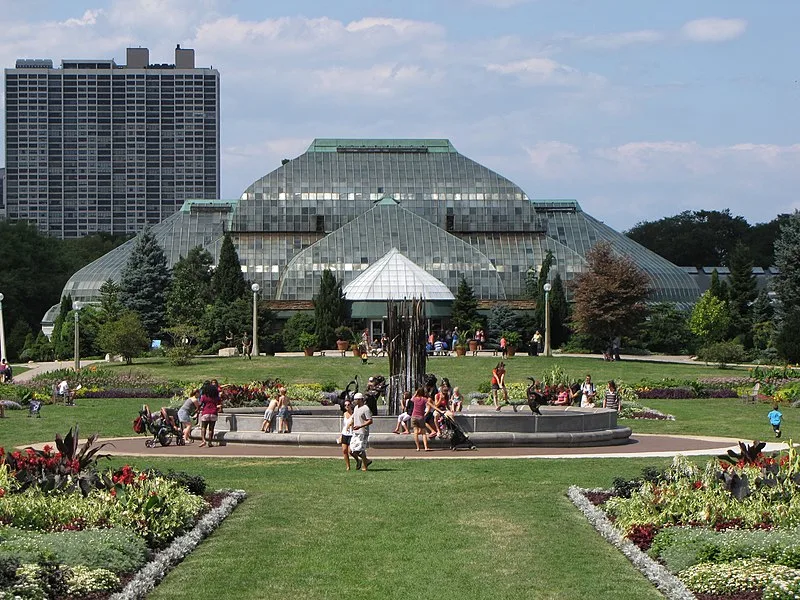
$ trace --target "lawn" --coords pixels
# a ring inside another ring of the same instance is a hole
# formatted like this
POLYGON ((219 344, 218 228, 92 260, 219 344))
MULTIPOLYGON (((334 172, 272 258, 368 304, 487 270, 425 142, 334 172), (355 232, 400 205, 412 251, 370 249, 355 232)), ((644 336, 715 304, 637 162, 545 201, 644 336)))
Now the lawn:
MULTIPOLYGON (((615 477, 637 476, 645 466, 666 464, 666 459, 516 460, 378 460, 370 473, 344 472, 341 460, 261 459, 137 459, 112 461, 204 474, 211 488, 243 488, 250 498, 151 594, 148 598, 195 598, 200 584, 204 596, 222 598, 469 598, 618 599, 659 598, 658 592, 615 549, 603 541, 564 495, 569 485, 609 487, 615 477)), ((234 359, 202 359, 193 365, 178 369, 156 359, 135 365, 172 379, 193 380, 216 377, 223 381, 240 382, 278 376, 289 382, 333 381, 341 386, 356 373, 386 372, 385 359, 363 368, 356 359, 268 357, 246 362, 234 359)), ((104 436, 132 435, 131 424, 142 401, 135 399, 80 399, 76 407, 44 406, 41 419, 29 418, 22 411, 8 411, 9 419, 0 420, 0 445, 10 446, 49 440, 78 422, 82 435, 97 431, 104 436)), ((746 439, 769 436, 765 405, 745 405, 736 400, 648 400, 645 404, 675 415, 678 421, 625 421, 635 432, 722 435, 746 439)), ((510 362, 511 382, 556 364, 578 376, 590 371, 598 382, 611 377, 633 382, 646 378, 738 374, 705 366, 631 362, 607 363, 592 359, 514 357, 510 362)), ((496 358, 432 359, 430 371, 450 377, 468 390, 475 389, 496 358)), ((788 436, 797 422, 793 409, 784 409, 788 436)))
MULTIPOLYGON (((107 365, 115 369, 143 369, 171 380, 199 381, 216 377, 222 383, 241 383, 277 377, 288 383, 322 383, 331 382, 341 389, 357 374, 363 379, 377 373, 388 375, 388 358, 370 358, 368 365, 362 365, 360 359, 350 356, 345 358, 317 357, 272 357, 257 357, 250 361, 239 358, 197 358, 191 366, 175 367, 165 359, 145 359, 135 361, 133 366, 119 364, 107 365)), ((533 357, 519 355, 507 360, 507 383, 527 382, 527 377, 534 376, 540 378, 543 373, 552 369, 557 365, 580 381, 590 372, 597 383, 613 379, 634 383, 646 379, 669 377, 682 378, 747 375, 746 369, 720 369, 700 364, 676 364, 642 361, 607 362, 593 358, 553 357, 533 357)), ((480 383, 490 381, 491 371, 501 358, 488 356, 434 357, 427 361, 427 371, 442 377, 448 377, 453 385, 459 385, 464 393, 477 390, 480 383)))

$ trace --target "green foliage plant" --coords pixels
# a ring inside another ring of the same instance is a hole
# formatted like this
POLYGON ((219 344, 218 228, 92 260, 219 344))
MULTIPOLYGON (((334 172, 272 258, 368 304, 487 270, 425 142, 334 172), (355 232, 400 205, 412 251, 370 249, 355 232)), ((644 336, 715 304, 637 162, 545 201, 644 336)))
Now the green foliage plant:
POLYGON ((244 298, 248 295, 249 289, 242 273, 239 257, 229 233, 226 233, 223 238, 218 262, 213 274, 211 284, 214 301, 223 305, 228 305, 238 299, 244 298))
POLYGON ((189 250, 186 257, 181 257, 173 268, 173 278, 171 287, 166 300, 166 313, 167 321, 171 326, 200 323, 207 305, 212 303, 212 291, 211 287, 213 258, 208 251, 199 246, 195 246, 189 250))
POLYGON ((467 331, 471 329, 474 322, 478 320, 477 303, 473 289, 462 274, 460 279, 456 295, 452 306, 451 321, 453 325, 466 335, 467 331))
POLYGON ((764 589, 775 581, 787 578, 797 578, 800 574, 797 570, 780 565, 773 565, 762 559, 741 559, 726 563, 701 563, 679 572, 678 576, 686 585, 689 589, 696 593, 719 595, 734 594, 749 591, 756 592, 764 589))
POLYGON ((310 334, 314 334, 316 324, 312 315, 301 312, 297 312, 288 319, 283 328, 282 333, 284 346, 287 351, 297 351, 303 349, 300 343, 300 335, 303 333, 310 334))
POLYGON ((322 271, 318 294, 313 298, 315 327, 315 333, 318 338, 318 344, 322 344, 323 348, 333 348, 336 341, 336 328, 342 324, 346 317, 346 305, 341 283, 328 268, 322 271))
POLYGON ((130 573, 141 567, 147 561, 148 551, 145 541, 128 530, 120 528, 111 528, 41 532, 7 528, 0 528, 0 562, 11 559, 24 563, 36 563, 46 559, 72 567, 83 565, 87 567, 107 569, 115 573, 130 573))
POLYGON ((319 338, 316 334, 312 333, 305 332, 301 332, 298 337, 298 344, 302 350, 311 349, 316 349, 319 345, 319 338))
POLYGON ((127 364, 131 364, 134 358, 143 354, 150 346, 150 339, 147 330, 138 313, 128 309, 116 320, 107 322, 101 327, 98 339, 98 344, 101 350, 110 354, 122 356, 127 364))
POLYGON ((743 362, 748 358, 745 349, 740 343, 732 341, 722 341, 706 345, 700 348, 697 355, 699 359, 709 363, 715 363, 720 368, 727 368, 728 365, 743 362))
POLYGON ((692 332, 700 338, 712 342, 722 341, 727 333, 730 326, 730 315, 725 302, 713 294, 708 290, 702 294, 692 310, 689 322, 689 326, 692 332))

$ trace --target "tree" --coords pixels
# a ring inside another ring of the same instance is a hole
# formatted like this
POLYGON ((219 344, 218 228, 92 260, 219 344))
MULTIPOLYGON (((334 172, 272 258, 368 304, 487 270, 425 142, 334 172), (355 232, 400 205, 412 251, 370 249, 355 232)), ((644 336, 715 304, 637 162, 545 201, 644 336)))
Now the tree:
POLYGON ((230 234, 225 234, 220 251, 219 261, 212 277, 212 289, 215 301, 228 304, 239 298, 245 297, 248 293, 249 289, 242 273, 240 261, 232 240, 230 234))
POLYGON ((718 342, 724 340, 730 326, 730 316, 725 302, 713 294, 710 289, 702 294, 693 308, 689 322, 689 326, 692 332, 701 339, 701 343, 718 342))
POLYGON ((628 257, 615 256, 609 242, 599 242, 586 254, 587 269, 573 280, 574 297, 572 322, 576 331, 592 336, 596 343, 606 343, 616 336, 622 336, 636 331, 646 315, 647 311, 645 301, 651 290, 650 278, 628 257))
POLYGON ((726 283, 720 280, 718 272, 716 268, 712 270, 708 291, 714 296, 724 302, 728 300, 728 287, 726 283))
POLYGON ((800 255, 800 211, 795 211, 783 224, 780 229, 780 236, 775 244, 775 263, 780 272, 774 280, 773 285, 778 298, 780 315, 790 312, 792 308, 800 307, 800 264, 797 259, 800 255))
POLYGON ((68 338, 62 340, 62 330, 64 324, 72 310, 73 306, 71 295, 69 294, 61 298, 59 313, 54 321, 53 330, 51 337, 52 351, 57 359, 62 359, 67 357, 72 350, 71 340, 68 338))
POLYGON ((139 315, 142 324, 150 337, 155 336, 165 324, 166 299, 169 292, 171 277, 165 254, 148 227, 136 237, 136 242, 127 262, 120 275, 120 300, 126 309, 134 311, 139 315))
POLYGON ((670 354, 680 354, 693 352, 695 344, 695 338, 688 324, 689 318, 687 311, 681 310, 674 303, 664 302, 650 306, 648 318, 642 328, 642 342, 648 350, 670 354))
POLYGON ((173 276, 172 285, 166 301, 167 320, 172 326, 189 324, 199 325, 207 306, 212 303, 212 294, 211 285, 212 277, 211 266, 213 262, 213 258, 210 253, 199 246, 190 249, 186 257, 181 257, 173 268, 173 276))
POLYGON ((491 308, 487 323, 488 335, 499 339, 504 331, 515 331, 518 324, 518 320, 516 314, 505 304, 497 304, 491 308))
POLYGON ((108 322, 101 326, 98 338, 98 343, 103 352, 121 356, 125 359, 126 363, 130 364, 133 358, 139 356, 148 350, 150 346, 150 338, 138 314, 133 311, 125 311, 117 320, 108 322))
POLYGON ((752 305, 757 295, 757 282, 752 272, 753 264, 750 258, 749 252, 743 244, 739 242, 731 254, 729 264, 731 272, 729 279, 728 293, 732 324, 732 333, 736 336, 741 336, 746 347, 750 345, 753 309, 752 305))
POLYGON ((752 307, 752 317, 754 323, 760 323, 772 321, 774 314, 774 310, 772 301, 766 288, 764 288, 758 292, 758 293, 752 307))
POLYGON ((464 336, 472 327, 474 323, 478 320, 477 303, 473 289, 462 274, 459 283, 456 296, 452 305, 451 318, 452 324, 460 330, 464 336))
POLYGON ((115 283, 113 279, 109 278, 101 285, 99 290, 100 294, 100 309, 103 316, 106 321, 111 320, 115 320, 119 318, 124 310, 124 307, 119 299, 120 291, 120 287, 115 283))
MULTIPOLYGON (((548 281, 551 268, 554 261, 554 256, 551 250, 547 250, 545 257, 540 268, 535 292, 536 308, 536 328, 544 332, 545 326, 545 295, 544 286, 548 281)), ((551 333, 551 344, 552 342, 552 331, 551 333)), ((553 313, 551 311, 551 318, 553 313)))
POLYGON ((19 358, 20 354, 24 348, 26 337, 32 333, 31 329, 23 319, 17 319, 10 329, 6 339, 6 349, 9 359, 14 359, 19 358))
POLYGON ((800 337, 797 333, 800 329, 800 307, 793 306, 784 312, 783 317, 780 324, 780 328, 775 336, 775 346, 780 357, 790 363, 800 363, 800 337))
POLYGON ((282 335, 284 346, 287 351, 297 351, 302 349, 300 342, 300 334, 314 334, 315 328, 315 320, 310 314, 297 312, 288 319, 283 328, 282 335))
POLYGON ((341 284, 328 268, 322 272, 318 295, 313 299, 315 326, 315 332, 319 343, 324 348, 330 348, 335 347, 336 338, 335 329, 343 323, 346 317, 346 306, 341 284))
POLYGON ((565 286, 559 272, 554 276, 549 298, 550 310, 551 347, 557 348, 567 341, 570 332, 567 323, 569 319, 569 305, 566 298, 565 286))

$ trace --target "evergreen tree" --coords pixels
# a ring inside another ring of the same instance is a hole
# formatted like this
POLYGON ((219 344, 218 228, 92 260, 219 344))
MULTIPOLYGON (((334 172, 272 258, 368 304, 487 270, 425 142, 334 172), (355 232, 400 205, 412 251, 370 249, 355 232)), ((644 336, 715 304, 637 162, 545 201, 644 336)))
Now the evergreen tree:
POLYGON ((346 317, 346 306, 341 284, 328 268, 322 272, 318 295, 313 299, 314 309, 315 331, 322 348, 330 348, 335 347, 336 338, 335 329, 343 323, 346 317))
POLYGON ((552 286, 549 297, 550 309, 551 345, 552 348, 557 348, 567 341, 570 332, 567 323, 569 319, 569 306, 566 297, 565 288, 560 273, 557 272, 553 279, 552 286))
POLYGON ((788 310, 784 310, 780 324, 780 328, 775 336, 775 346, 780 356, 789 363, 795 364, 800 363, 800 337, 797 333, 800 329, 800 306, 791 306, 788 310))
POLYGON ((505 304, 497 304, 491 309, 487 324, 488 334, 490 336, 499 339, 504 331, 516 331, 518 318, 515 313, 505 304))
POLYGON ((726 283, 720 280, 718 272, 716 268, 712 270, 710 282, 708 291, 715 297, 723 301, 728 301, 728 288, 726 283))
POLYGON ((785 314, 795 307, 800 308, 800 263, 798 259, 800 255, 800 211, 795 211, 780 227, 780 236, 775 244, 775 264, 780 272, 774 280, 773 286, 779 301, 778 307, 781 314, 785 314))
POLYGON ((454 327, 458 327, 462 336, 467 334, 474 324, 478 319, 477 304, 473 289, 462 274, 459 283, 458 290, 452 305, 451 317, 451 321, 454 327))
POLYGON ((18 358, 23 350, 25 345, 25 341, 28 335, 31 334, 31 329, 23 319, 17 319, 11 328, 6 338, 6 349, 9 360, 18 358))
POLYGON ((99 290, 100 294, 100 309, 105 321, 118 319, 124 310, 124 307, 119 299, 120 287, 115 283, 113 279, 109 278, 101 285, 99 290))
POLYGON ((753 323, 762 323, 772 321, 774 314, 774 310, 771 298, 769 296, 768 290, 765 288, 759 291, 752 307, 752 315, 753 323))
POLYGON ((729 280, 729 306, 731 311, 732 329, 733 335, 742 337, 746 347, 750 345, 750 331, 753 323, 752 314, 752 304, 757 295, 757 283, 752 271, 753 265, 747 249, 743 244, 739 243, 734 249, 729 258, 729 264, 731 272, 729 280))
POLYGON ((68 294, 61 298, 59 313, 54 322, 53 329, 51 336, 51 347, 56 359, 63 359, 68 357, 72 351, 72 343, 71 339, 62 339, 62 330, 64 324, 73 307, 71 296, 72 295, 68 294))
POLYGON ((229 304, 237 299, 248 295, 249 289, 242 273, 240 261, 230 235, 225 234, 220 251, 219 261, 212 277, 212 290, 215 302, 220 302, 224 304, 229 304))
POLYGON ((136 241, 127 263, 121 272, 119 285, 120 289, 119 296, 121 303, 129 310, 136 312, 149 336, 155 336, 165 324, 166 301, 171 281, 171 277, 165 254, 148 227, 137 236, 136 241))
MULTIPOLYGON (((554 260, 554 256, 551 250, 547 250, 545 257, 540 268, 539 275, 537 280, 536 297, 535 295, 536 305, 535 312, 536 316, 537 328, 544 333, 545 325, 545 296, 544 285, 548 282, 549 276, 554 260)), ((551 330, 551 345, 552 343, 552 332, 551 330)), ((551 295, 550 299, 553 299, 551 295)))
POLYGON ((173 268, 173 276, 172 285, 166 302, 167 320, 171 326, 184 325, 200 325, 206 308, 212 301, 211 283, 212 279, 211 266, 213 262, 213 258, 210 253, 199 246, 195 246, 190 250, 185 258, 181 257, 173 268))

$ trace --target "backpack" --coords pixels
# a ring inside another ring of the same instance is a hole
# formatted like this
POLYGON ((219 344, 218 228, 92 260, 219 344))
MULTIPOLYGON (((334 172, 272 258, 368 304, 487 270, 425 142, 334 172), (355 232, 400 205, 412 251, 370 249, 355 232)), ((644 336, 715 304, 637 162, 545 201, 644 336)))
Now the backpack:
POLYGON ((133 422, 133 429, 135 433, 141 434, 145 432, 145 425, 142 416, 138 416, 133 422))

